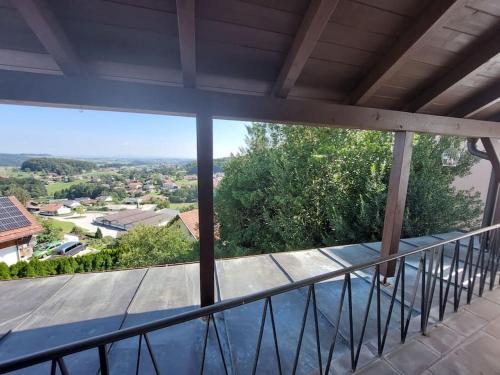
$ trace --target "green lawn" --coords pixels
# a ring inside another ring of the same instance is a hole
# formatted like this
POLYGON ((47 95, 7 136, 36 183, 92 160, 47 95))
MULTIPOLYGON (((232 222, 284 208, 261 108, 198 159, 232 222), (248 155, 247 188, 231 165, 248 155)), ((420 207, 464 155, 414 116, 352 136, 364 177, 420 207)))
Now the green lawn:
POLYGON ((73 185, 77 184, 83 181, 74 181, 70 182, 58 182, 52 183, 46 186, 47 192, 49 196, 53 196, 55 192, 58 192, 65 189, 70 187, 73 185))
POLYGON ((70 222, 62 221, 54 219, 46 219, 48 220, 55 226, 60 228, 63 230, 64 234, 69 233, 73 230, 74 226, 74 224, 70 222))
POLYGON ((179 179, 174 181, 178 186, 182 188, 182 187, 191 186, 196 186, 197 184, 197 180, 196 180, 179 179))
POLYGON ((190 207, 188 206, 195 205, 197 209, 198 205, 197 203, 170 203, 170 207, 171 209, 180 210, 186 207, 190 207))

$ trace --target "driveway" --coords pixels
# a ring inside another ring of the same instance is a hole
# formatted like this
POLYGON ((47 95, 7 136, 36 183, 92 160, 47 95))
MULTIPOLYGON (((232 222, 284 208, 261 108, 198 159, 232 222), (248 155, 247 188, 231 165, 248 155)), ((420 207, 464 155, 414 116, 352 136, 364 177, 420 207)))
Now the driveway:
POLYGON ((100 228, 103 236, 110 236, 116 238, 120 231, 115 230, 101 226, 97 226, 92 223, 95 218, 103 216, 110 213, 104 212, 100 213, 92 212, 88 212, 83 215, 84 216, 74 215, 66 217, 58 217, 58 220, 70 222, 82 228, 87 230, 92 233, 95 233, 97 230, 97 228, 100 228))

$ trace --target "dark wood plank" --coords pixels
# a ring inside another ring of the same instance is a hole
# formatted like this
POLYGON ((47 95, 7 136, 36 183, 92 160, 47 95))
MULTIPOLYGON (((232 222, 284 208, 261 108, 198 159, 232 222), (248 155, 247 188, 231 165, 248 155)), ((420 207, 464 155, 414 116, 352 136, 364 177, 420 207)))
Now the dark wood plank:
POLYGON ((340 0, 313 0, 310 5, 298 30, 294 40, 277 78, 272 94, 276 96, 286 98, 290 92, 302 71, 307 61, 311 55, 327 23, 338 4, 340 0))
POLYGON ((450 111, 449 115, 455 117, 475 117, 475 115, 479 113, 498 102, 500 99, 500 83, 496 81, 496 83, 477 93, 476 93, 466 100, 462 102, 458 105, 451 111, 450 111))
POLYGON ((196 118, 197 130, 197 149, 198 183, 199 219, 199 237, 200 257, 200 287, 201 307, 212 305, 215 299, 214 276, 215 265, 214 246, 214 220, 213 197, 213 123, 211 115, 201 108, 196 118))
POLYGON ((190 88, 196 87, 196 49, 195 26, 195 0, 177 0, 177 11, 180 55, 184 86, 190 88))
MULTIPOLYGON (((401 235, 410 170, 412 150, 413 132, 396 132, 395 137, 393 151, 393 160, 390 174, 384 222, 381 250, 381 256, 386 256, 394 254, 399 251, 399 243, 401 235)), ((382 265, 381 270, 382 274, 387 277, 394 276, 396 263, 391 262, 382 265)))
POLYGON ((53 76, 29 73, 0 71, 0 101, 5 103, 46 105, 64 107, 89 108, 135 112, 187 115, 194 115, 202 108, 208 108, 214 117, 224 119, 299 124, 318 126, 391 131, 412 131, 436 134, 470 137, 483 137, 500 138, 500 127, 497 122, 447 117, 334 104, 321 101, 295 100, 259 96, 227 94, 199 90, 98 79, 61 76, 53 76))
POLYGON ((491 59, 495 57, 500 51, 500 28, 497 28, 488 34, 492 36, 486 36, 477 41, 473 47, 472 45, 465 54, 465 58, 446 74, 439 79, 433 81, 435 82, 426 88, 419 95, 403 108, 408 111, 418 111, 447 90, 474 72, 491 59))
POLYGON ((409 60, 415 51, 419 44, 432 37, 432 35, 439 31, 457 9, 464 6, 466 0, 441 0, 431 2, 428 8, 425 9, 417 20, 397 41, 384 57, 375 65, 361 82, 355 88, 347 101, 348 103, 362 105, 366 102, 371 95, 375 94, 379 87, 383 84, 409 60))
POLYGON ((16 0, 13 4, 36 35, 47 51, 54 59, 64 73, 68 75, 86 75, 86 70, 58 21, 45 0, 16 0))

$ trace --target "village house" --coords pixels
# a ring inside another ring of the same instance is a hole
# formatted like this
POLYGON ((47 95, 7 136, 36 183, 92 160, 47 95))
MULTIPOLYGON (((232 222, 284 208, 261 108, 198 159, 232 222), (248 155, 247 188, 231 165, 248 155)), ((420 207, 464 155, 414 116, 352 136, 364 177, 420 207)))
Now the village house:
POLYGON ((25 260, 30 258, 32 254, 34 242, 34 235, 42 231, 42 227, 36 220, 13 195, 8 197, 0 197, 0 261, 10 265, 14 264, 21 260, 25 260))
POLYGON ((170 191, 174 191, 174 190, 178 189, 178 187, 173 180, 169 178, 165 178, 163 181, 162 185, 162 189, 170 191))
POLYGON ((113 201, 113 197, 109 195, 101 195, 96 198, 96 201, 100 203, 112 202, 113 201))
POLYGON ((56 216, 63 215, 71 213, 71 209, 65 206, 61 203, 52 203, 42 206, 41 206, 39 211, 40 215, 49 216, 56 216))
POLYGON ((67 200, 62 202, 61 203, 66 207, 72 209, 74 209, 82 205, 77 201, 75 200, 67 200))

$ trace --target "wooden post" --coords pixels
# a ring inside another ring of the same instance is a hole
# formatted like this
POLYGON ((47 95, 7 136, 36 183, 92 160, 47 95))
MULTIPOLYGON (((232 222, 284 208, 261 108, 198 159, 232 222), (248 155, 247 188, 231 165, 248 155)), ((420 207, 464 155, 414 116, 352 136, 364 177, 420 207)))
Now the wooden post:
POLYGON ((214 259, 214 220, 213 197, 213 125, 212 116, 205 112, 197 113, 196 121, 197 127, 197 154, 198 176, 198 194, 199 216, 199 233, 200 237, 199 241, 200 251, 200 295, 202 307, 210 305, 214 303, 214 272, 215 268, 214 259))
MULTIPOLYGON (((381 252, 381 256, 387 256, 398 252, 404 213, 410 169, 412 149, 413 132, 400 131, 395 133, 395 138, 393 152, 393 161, 391 169, 389 183, 384 222, 381 252)), ((395 273, 395 261, 381 266, 381 272, 384 277, 392 277, 395 273)))

